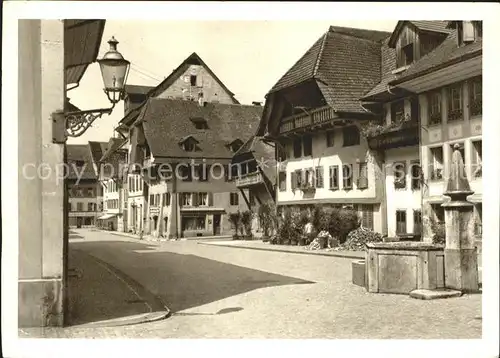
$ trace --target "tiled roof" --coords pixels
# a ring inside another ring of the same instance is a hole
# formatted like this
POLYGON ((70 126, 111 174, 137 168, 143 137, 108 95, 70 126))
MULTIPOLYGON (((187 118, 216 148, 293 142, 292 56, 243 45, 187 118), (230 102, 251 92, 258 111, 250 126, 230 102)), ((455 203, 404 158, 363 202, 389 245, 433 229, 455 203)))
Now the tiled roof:
POLYGON ((331 26, 329 30, 319 39, 315 43, 277 83, 270 92, 275 92, 308 80, 314 79, 328 104, 335 110, 339 112, 356 112, 365 113, 358 100, 367 91, 376 85, 381 80, 380 67, 380 42, 391 35, 387 32, 357 29, 331 26))
POLYGON ((109 156, 115 152, 124 144, 126 140, 121 138, 113 138, 115 137, 111 138, 107 144, 108 149, 107 150, 103 155, 101 159, 102 162, 106 162, 106 161, 109 157, 109 156))
POLYGON ((152 90, 156 87, 152 86, 136 85, 125 85, 125 92, 130 95, 130 94, 135 95, 146 95, 152 90))
POLYGON ((438 69, 446 66, 458 61, 477 56, 482 54, 482 41, 481 39, 473 43, 462 46, 459 47, 457 43, 457 31, 453 31, 443 43, 434 50, 423 57, 409 68, 398 78, 392 81, 391 84, 397 84, 438 69))
POLYGON ((106 142, 100 142, 90 141, 88 142, 93 162, 96 163, 101 159, 103 155, 106 151, 108 147, 108 143, 106 142))
POLYGON ((67 160, 68 168, 69 172, 67 177, 69 180, 84 179, 96 180, 97 178, 96 174, 94 170, 91 156, 91 152, 88 144, 72 144, 74 145, 69 144, 65 147, 67 147, 67 160), (83 167, 80 168, 75 165, 79 161, 83 162, 83 167))
POLYGON ((172 99, 164 99, 150 98, 142 110, 137 122, 143 123, 144 133, 152 154, 157 157, 218 158, 231 158, 233 154, 226 144, 238 138, 245 142, 256 131, 262 111, 262 107, 256 106, 239 105, 216 103, 208 103, 204 106, 200 106, 197 102, 172 99), (198 142, 199 151, 187 152, 178 144, 182 137, 193 136, 198 142), (208 129, 197 130, 190 118, 201 117, 206 118, 208 129))
MULTIPOLYGON (((108 150, 104 154, 101 160, 101 162, 106 164, 106 166, 102 168, 102 175, 104 178, 117 177, 124 174, 120 170, 120 164, 125 162, 126 156, 128 154, 121 151, 118 151, 126 141, 120 138, 110 138, 108 145, 108 150)), ((124 170, 124 166, 121 169, 124 170)))

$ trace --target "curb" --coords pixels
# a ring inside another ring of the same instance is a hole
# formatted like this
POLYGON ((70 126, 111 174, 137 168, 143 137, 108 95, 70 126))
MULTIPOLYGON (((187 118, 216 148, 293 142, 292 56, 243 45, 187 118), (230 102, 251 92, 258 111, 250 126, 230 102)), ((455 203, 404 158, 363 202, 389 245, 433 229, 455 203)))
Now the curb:
POLYGON ((132 316, 101 321, 88 323, 80 325, 71 326, 71 328, 89 328, 112 327, 116 327, 120 326, 133 325, 153 322, 168 318, 172 314, 168 309, 167 311, 155 312, 151 312, 132 316))
POLYGON ((214 244, 203 242, 198 242, 198 244, 203 245, 215 247, 221 247, 236 248, 254 250, 272 252, 276 252, 296 254, 311 255, 324 256, 345 258, 354 259, 363 259, 366 257, 362 256, 344 253, 330 252, 325 252, 303 251, 295 251, 283 249, 271 249, 258 247, 254 247, 241 245, 214 244))

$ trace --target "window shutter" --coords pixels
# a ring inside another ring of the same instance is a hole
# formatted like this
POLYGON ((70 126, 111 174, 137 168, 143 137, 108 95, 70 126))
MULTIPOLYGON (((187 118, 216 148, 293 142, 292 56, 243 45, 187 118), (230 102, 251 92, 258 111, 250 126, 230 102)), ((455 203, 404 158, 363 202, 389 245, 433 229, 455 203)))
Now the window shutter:
POLYGON ((192 199, 191 198, 192 202, 192 206, 199 206, 198 193, 192 193, 191 195, 192 199))
POLYGON ((296 189, 297 185, 297 181, 296 174, 295 172, 291 172, 291 187, 292 191, 296 189))
POLYGON ((209 192, 211 193, 208 193, 208 206, 212 206, 214 205, 213 200, 213 193, 209 192))
POLYGON ((463 21, 463 41, 466 42, 473 42, 474 40, 474 27, 472 21, 463 21))

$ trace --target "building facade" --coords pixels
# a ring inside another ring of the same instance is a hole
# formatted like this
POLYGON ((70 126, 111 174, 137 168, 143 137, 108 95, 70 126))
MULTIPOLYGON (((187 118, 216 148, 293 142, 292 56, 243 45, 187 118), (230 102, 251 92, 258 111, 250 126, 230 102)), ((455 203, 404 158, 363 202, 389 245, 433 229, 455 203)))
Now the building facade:
POLYGON ((268 94, 261 123, 258 133, 276 144, 277 172, 277 205, 281 208, 289 207, 295 210, 307 209, 317 204, 334 207, 352 207, 359 212, 363 225, 376 231, 385 232, 385 214, 384 177, 382 173, 382 158, 379 153, 370 149, 366 140, 359 131, 363 124, 381 117, 362 105, 358 98, 381 81, 380 68, 380 53, 381 43, 390 33, 338 27, 332 26, 278 82, 268 94))
POLYGON ((393 80, 391 84, 417 94, 419 98, 421 126, 420 135, 421 139, 420 154, 424 181, 422 197, 423 241, 431 241, 434 234, 432 227, 434 222, 442 225, 444 221, 444 211, 441 205, 446 199, 443 195, 450 169, 452 150, 456 144, 460 150, 466 167, 467 178, 474 193, 468 199, 475 204, 475 218, 474 225, 477 242, 480 247, 482 234, 482 111, 482 21, 451 21, 446 25, 451 32, 442 43, 425 57, 411 66, 398 78, 393 80))
POLYGON ((67 179, 68 207, 68 224, 70 228, 94 227, 102 213, 102 207, 100 206, 102 198, 102 191, 93 164, 90 146, 87 144, 82 145, 67 145, 67 163, 69 172, 67 179))

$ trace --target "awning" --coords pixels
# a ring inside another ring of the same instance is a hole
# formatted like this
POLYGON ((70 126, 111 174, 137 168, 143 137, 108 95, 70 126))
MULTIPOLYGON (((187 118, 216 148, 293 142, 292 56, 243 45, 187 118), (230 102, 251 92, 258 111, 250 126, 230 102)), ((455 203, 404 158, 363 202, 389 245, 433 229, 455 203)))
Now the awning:
POLYGON ((95 62, 97 58, 102 38, 106 20, 78 20, 73 19, 69 20, 64 20, 64 55, 66 78, 66 85, 71 84, 78 84, 83 76, 89 64, 95 62))
POLYGON ((104 220, 116 217, 118 215, 116 214, 106 214, 102 215, 102 216, 97 219, 99 220, 104 220))

